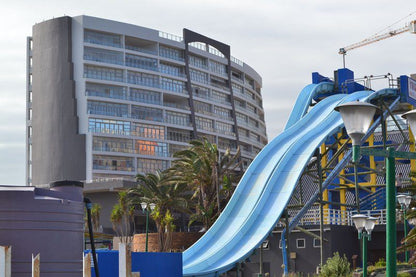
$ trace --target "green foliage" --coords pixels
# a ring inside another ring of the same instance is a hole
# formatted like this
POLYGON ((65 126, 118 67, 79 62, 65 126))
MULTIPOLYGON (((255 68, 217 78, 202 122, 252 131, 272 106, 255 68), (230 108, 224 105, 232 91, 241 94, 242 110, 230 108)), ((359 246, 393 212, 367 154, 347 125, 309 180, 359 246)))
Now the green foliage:
POLYGON ((380 258, 375 264, 376 269, 377 268, 386 267, 386 262, 384 258, 380 258))
POLYGON ((151 215, 152 218, 155 222, 158 230, 159 244, 159 251, 162 252, 169 251, 171 243, 171 234, 175 229, 173 213, 175 211, 190 214, 190 209, 188 208, 191 195, 189 192, 189 188, 186 183, 179 182, 164 172, 157 172, 153 174, 150 173, 145 175, 139 174, 136 177, 138 184, 136 188, 130 189, 128 193, 131 203, 139 209, 142 202, 149 204, 154 202, 155 208, 151 215))
POLYGON ((118 195, 118 203, 113 206, 110 217, 113 227, 113 229, 120 238, 121 243, 130 243, 134 225, 134 207, 130 203, 128 196, 127 191, 121 191, 118 195))
POLYGON ((234 188, 233 183, 237 183, 241 176, 236 173, 240 163, 238 160, 239 154, 239 148, 236 154, 231 154, 229 149, 222 155, 215 144, 210 143, 206 138, 202 140, 195 140, 190 142, 191 148, 174 153, 175 160, 171 169, 169 169, 169 173, 173 178, 179 182, 186 183, 193 192, 192 198, 196 215, 191 216, 191 223, 197 221, 203 223, 206 230, 212 225, 231 196, 234 188))
POLYGON ((406 272, 399 272, 397 275, 397 277, 411 277, 412 275, 410 273, 406 272))
POLYGON ((91 216, 93 228, 96 233, 99 229, 100 225, 100 216, 102 207, 98 203, 94 203, 92 206, 91 211, 91 216))
POLYGON ((347 259, 345 255, 341 257, 338 252, 335 252, 332 258, 328 258, 326 262, 322 267, 320 276, 325 277, 341 277, 348 276, 350 273, 350 264, 347 259))

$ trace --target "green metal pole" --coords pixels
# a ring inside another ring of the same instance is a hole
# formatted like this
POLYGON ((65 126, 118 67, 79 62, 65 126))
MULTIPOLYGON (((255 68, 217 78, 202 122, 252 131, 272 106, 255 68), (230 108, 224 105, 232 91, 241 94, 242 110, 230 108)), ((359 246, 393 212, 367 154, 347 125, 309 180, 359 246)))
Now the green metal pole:
POLYGON ((387 218, 386 231, 386 277, 396 277, 396 261, 397 263, 396 254, 396 223, 395 206, 396 202, 395 179, 395 167, 394 150, 392 147, 388 147, 387 150, 388 156, 386 160, 386 213, 387 218))
MULTIPOLYGON (((407 227, 406 212, 406 208, 403 209, 404 219, 404 238, 406 238, 408 233, 407 227)), ((409 261, 409 252, 407 251, 405 251, 405 262, 408 263, 409 261)), ((406 242, 405 245, 407 244, 406 242)))
POLYGON ((363 255, 362 259, 363 277, 367 277, 367 243, 368 239, 367 234, 363 233, 362 236, 362 257, 363 255))
POLYGON ((149 216, 149 212, 146 208, 146 235, 145 248, 145 252, 148 252, 148 232, 149 216))

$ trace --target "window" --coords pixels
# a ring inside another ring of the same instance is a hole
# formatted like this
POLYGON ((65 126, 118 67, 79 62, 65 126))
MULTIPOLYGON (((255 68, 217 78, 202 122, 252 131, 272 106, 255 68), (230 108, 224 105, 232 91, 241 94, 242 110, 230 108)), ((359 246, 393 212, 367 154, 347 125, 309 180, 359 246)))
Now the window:
POLYGON ((87 60, 98 62, 110 63, 113 64, 122 65, 124 64, 123 59, 123 53, 120 52, 101 49, 89 47, 85 47, 84 50, 84 59, 87 60))
POLYGON ((211 59, 209 63, 210 65, 210 69, 211 71, 221 75, 227 75, 226 65, 212 60, 211 59))
POLYGON ((130 126, 131 128, 130 122, 114 120, 100 119, 94 118, 90 118, 89 121, 89 131, 95 133, 115 134, 118 135, 130 135, 130 126))
POLYGON ((296 247, 299 248, 304 248, 306 247, 306 243, 304 238, 300 238, 302 239, 296 239, 296 247))
POLYGON ((128 71, 127 76, 127 82, 133 84, 141 85, 143 86, 154 87, 158 88, 159 86, 159 80, 158 76, 144 73, 128 71))
POLYGON ((320 239, 314 238, 313 241, 313 247, 316 248, 320 248, 321 246, 320 247, 321 242, 320 244, 320 239))
POLYGON ((187 142, 191 140, 191 132, 177 129, 174 129, 168 128, 167 139, 169 140, 181 142, 187 142))
POLYGON ((165 122, 168 123, 178 125, 186 126, 190 126, 190 115, 171 111, 166 111, 165 122))
POLYGON ((208 69, 207 60, 205 58, 199 57, 193 55, 189 55, 189 63, 190 65, 204 69, 208 69))
POLYGON ((130 100, 143 103, 155 104, 160 105, 162 101, 161 100, 161 96, 159 92, 155 92, 146 90, 131 88, 130 89, 130 100))
POLYGON ((195 121, 196 119, 196 128, 204 130, 214 132, 213 123, 214 122, 210 119, 200 117, 196 116, 195 121))
POLYGON ((161 122, 163 121, 163 111, 159 109, 146 107, 136 106, 132 105, 131 110, 131 118, 142 120, 156 121, 161 122))
POLYGON ((122 47, 121 36, 119 35, 101 32, 89 30, 84 30, 84 42, 102 45, 121 48, 122 47))
POLYGON ((132 135, 139 137, 145 138, 156 139, 165 139, 165 130, 163 126, 154 125, 139 123, 132 123, 132 135))
POLYGON ((158 170, 162 171, 168 168, 168 161, 162 160, 148 159, 142 158, 138 158, 137 161, 137 166, 138 166, 137 170, 138 172, 146 174, 147 173, 153 173, 157 171, 158 170))
POLYGON ((185 89, 185 82, 184 82, 163 77, 161 79, 161 88, 167 90, 176 92, 183 93, 185 89))
POLYGON ((158 71, 158 67, 156 59, 139 56, 128 54, 127 53, 125 58, 126 64, 126 66, 144 69, 147 70, 158 71))
POLYGON ((137 154, 153 156, 166 157, 168 156, 168 147, 166 143, 150 141, 139 140, 135 140, 135 150, 137 154))
POLYGON ((176 66, 171 64, 165 63, 160 63, 160 72, 163 73, 171 75, 185 78, 184 68, 180 66, 176 66))
POLYGON ((201 83, 208 84, 208 74, 197 70, 191 69, 190 70, 190 77, 192 81, 195 81, 201 83))
POLYGON ((160 45, 159 50, 159 54, 162 58, 163 57, 180 61, 184 61, 184 54, 183 50, 176 49, 160 45))
POLYGON ((106 102, 92 101, 88 101, 87 108, 88 115, 89 114, 94 114, 111 116, 128 118, 128 106, 125 104, 119 104, 106 102))
POLYGON ((84 68, 84 76, 85 78, 89 78, 103 80, 107 80, 111 81, 122 82, 124 81, 124 77, 123 70, 119 69, 103 67, 93 66, 89 65, 85 65, 84 68))
POLYGON ((93 158, 93 169, 101 170, 122 171, 134 171, 133 162, 133 158, 127 157, 104 156, 99 155, 94 155, 93 158))
POLYGON ((93 139, 93 149, 94 151, 107 152, 114 152, 129 153, 133 153, 133 145, 132 140, 115 138, 105 137, 100 137, 94 136, 93 139))
POLYGON ((100 84, 90 83, 86 83, 86 95, 89 96, 101 97, 117 99, 122 99, 126 100, 127 99, 127 95, 125 87, 116 86, 100 84))

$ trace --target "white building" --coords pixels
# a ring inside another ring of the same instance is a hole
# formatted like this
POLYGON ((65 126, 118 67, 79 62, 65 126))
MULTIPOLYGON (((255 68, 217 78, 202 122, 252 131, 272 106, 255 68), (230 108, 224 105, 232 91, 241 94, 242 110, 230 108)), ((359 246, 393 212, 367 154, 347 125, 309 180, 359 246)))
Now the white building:
POLYGON ((92 180, 112 178, 123 178, 132 179, 138 173, 147 173, 168 168, 172 160, 172 153, 187 147, 187 142, 194 138, 206 137, 223 151, 228 147, 235 151, 240 145, 244 165, 246 167, 267 142, 261 91, 262 81, 258 73, 245 63, 230 56, 230 46, 185 29, 182 37, 143 27, 87 16, 57 18, 34 25, 32 37, 28 37, 27 98, 27 185, 38 185, 60 180, 92 180))

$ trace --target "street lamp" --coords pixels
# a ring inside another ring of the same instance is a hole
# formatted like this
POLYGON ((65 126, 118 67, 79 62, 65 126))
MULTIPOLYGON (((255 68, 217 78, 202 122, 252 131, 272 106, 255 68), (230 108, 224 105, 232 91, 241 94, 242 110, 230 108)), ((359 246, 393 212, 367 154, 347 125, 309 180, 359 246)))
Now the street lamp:
MULTIPOLYGON (((356 101, 356 102, 341 104, 334 109, 340 112, 342 117, 348 134, 353 141, 353 160, 354 164, 358 163, 359 159, 361 153, 367 155, 378 156, 386 158, 386 234, 386 276, 396 276, 396 220, 395 207, 396 203, 395 178, 395 158, 416 159, 416 153, 396 151, 392 146, 382 150, 376 149, 360 149, 361 139, 367 132, 377 108, 376 106, 366 103, 356 101)), ((403 115, 407 120, 412 131, 415 135, 416 127, 416 110, 403 115)))
POLYGON ((142 209, 146 214, 146 233, 145 248, 145 252, 148 252, 148 232, 149 216, 149 212, 154 210, 154 209, 156 205, 153 203, 148 204, 145 202, 141 202, 143 203, 140 203, 142 209), (150 209, 150 211, 148 210, 150 209))
POLYGON ((367 241, 371 241, 371 233, 373 230, 377 219, 373 217, 369 217, 365 215, 361 214, 357 214, 353 216, 352 215, 352 219, 356 228, 358 231, 358 238, 363 241, 362 242, 362 259, 363 277, 367 277, 367 241))
MULTIPOLYGON (((402 212, 403 212, 404 224, 404 238, 408 237, 407 236, 408 231, 407 228, 406 211, 409 207, 412 199, 412 197, 408 195, 401 194, 397 196, 398 203, 400 204, 402 212)), ((408 262, 409 260, 409 252, 407 251, 405 251, 405 262, 408 262)), ((405 244, 406 246, 406 243, 405 244)))

